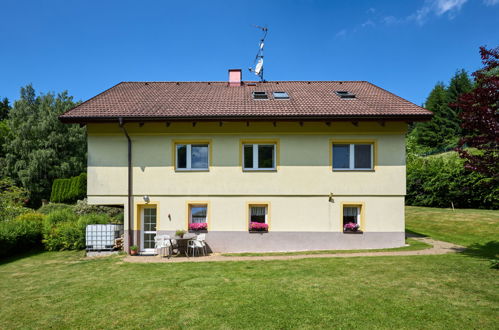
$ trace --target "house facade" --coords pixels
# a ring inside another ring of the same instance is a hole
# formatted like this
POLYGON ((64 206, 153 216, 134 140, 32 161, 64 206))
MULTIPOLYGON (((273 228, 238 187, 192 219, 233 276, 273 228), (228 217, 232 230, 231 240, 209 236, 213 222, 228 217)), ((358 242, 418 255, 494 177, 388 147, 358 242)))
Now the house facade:
POLYGON ((153 252, 156 234, 173 234, 180 229, 206 233, 207 244, 213 252, 282 251, 325 249, 358 249, 396 247, 405 245, 404 222, 405 171, 405 135, 409 122, 429 119, 432 113, 367 82, 241 82, 239 70, 232 70, 230 82, 141 82, 121 83, 60 116, 63 122, 86 124, 88 136, 88 202, 97 205, 123 205, 125 209, 125 227, 127 245, 138 245, 143 252, 153 252))

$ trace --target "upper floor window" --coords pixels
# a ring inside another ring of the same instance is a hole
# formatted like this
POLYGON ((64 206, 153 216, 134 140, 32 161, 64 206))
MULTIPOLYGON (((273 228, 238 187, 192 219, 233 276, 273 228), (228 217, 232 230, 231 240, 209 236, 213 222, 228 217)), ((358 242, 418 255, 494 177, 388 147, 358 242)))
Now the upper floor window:
POLYGON ((372 170, 374 165, 373 162, 374 147, 373 143, 352 143, 348 144, 344 143, 333 143, 332 148, 332 164, 333 170, 372 170))
POLYGON ((260 144, 254 143, 256 144, 243 143, 243 170, 276 170, 276 144, 270 144, 264 143, 260 144))
POLYGON ((185 144, 179 143, 175 145, 176 170, 194 171, 197 170, 209 170, 209 143, 191 144, 185 144))

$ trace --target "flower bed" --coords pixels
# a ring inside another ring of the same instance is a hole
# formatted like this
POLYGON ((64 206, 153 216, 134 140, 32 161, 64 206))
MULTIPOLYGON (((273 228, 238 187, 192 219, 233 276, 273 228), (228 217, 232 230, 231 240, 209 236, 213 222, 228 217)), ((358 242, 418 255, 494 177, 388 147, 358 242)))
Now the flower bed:
POLYGON ((250 222, 249 230, 252 232, 267 232, 268 230, 268 224, 264 223, 254 222, 250 222))

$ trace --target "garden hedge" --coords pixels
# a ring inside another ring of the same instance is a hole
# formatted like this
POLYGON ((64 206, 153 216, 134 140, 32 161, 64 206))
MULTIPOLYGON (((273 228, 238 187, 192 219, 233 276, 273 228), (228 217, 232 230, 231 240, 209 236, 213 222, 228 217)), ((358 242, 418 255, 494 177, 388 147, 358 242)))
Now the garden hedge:
POLYGON ((87 176, 84 172, 78 176, 67 179, 57 179, 53 181, 51 196, 50 201, 54 203, 73 203, 80 199, 83 199, 86 195, 86 190, 87 176))

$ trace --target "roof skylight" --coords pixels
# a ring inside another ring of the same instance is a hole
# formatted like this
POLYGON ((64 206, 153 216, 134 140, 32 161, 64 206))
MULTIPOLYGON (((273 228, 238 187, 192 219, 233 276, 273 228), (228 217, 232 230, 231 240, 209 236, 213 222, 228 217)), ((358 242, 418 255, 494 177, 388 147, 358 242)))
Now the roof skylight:
POLYGON ((356 98, 356 95, 347 91, 335 91, 335 94, 339 96, 340 98, 345 99, 352 99, 356 98))
POLYGON ((287 92, 273 92, 273 95, 274 99, 288 99, 290 98, 287 92))
POLYGON ((267 92, 261 91, 254 91, 253 94, 253 99, 258 100, 256 99, 264 100, 268 99, 268 97, 267 92))

